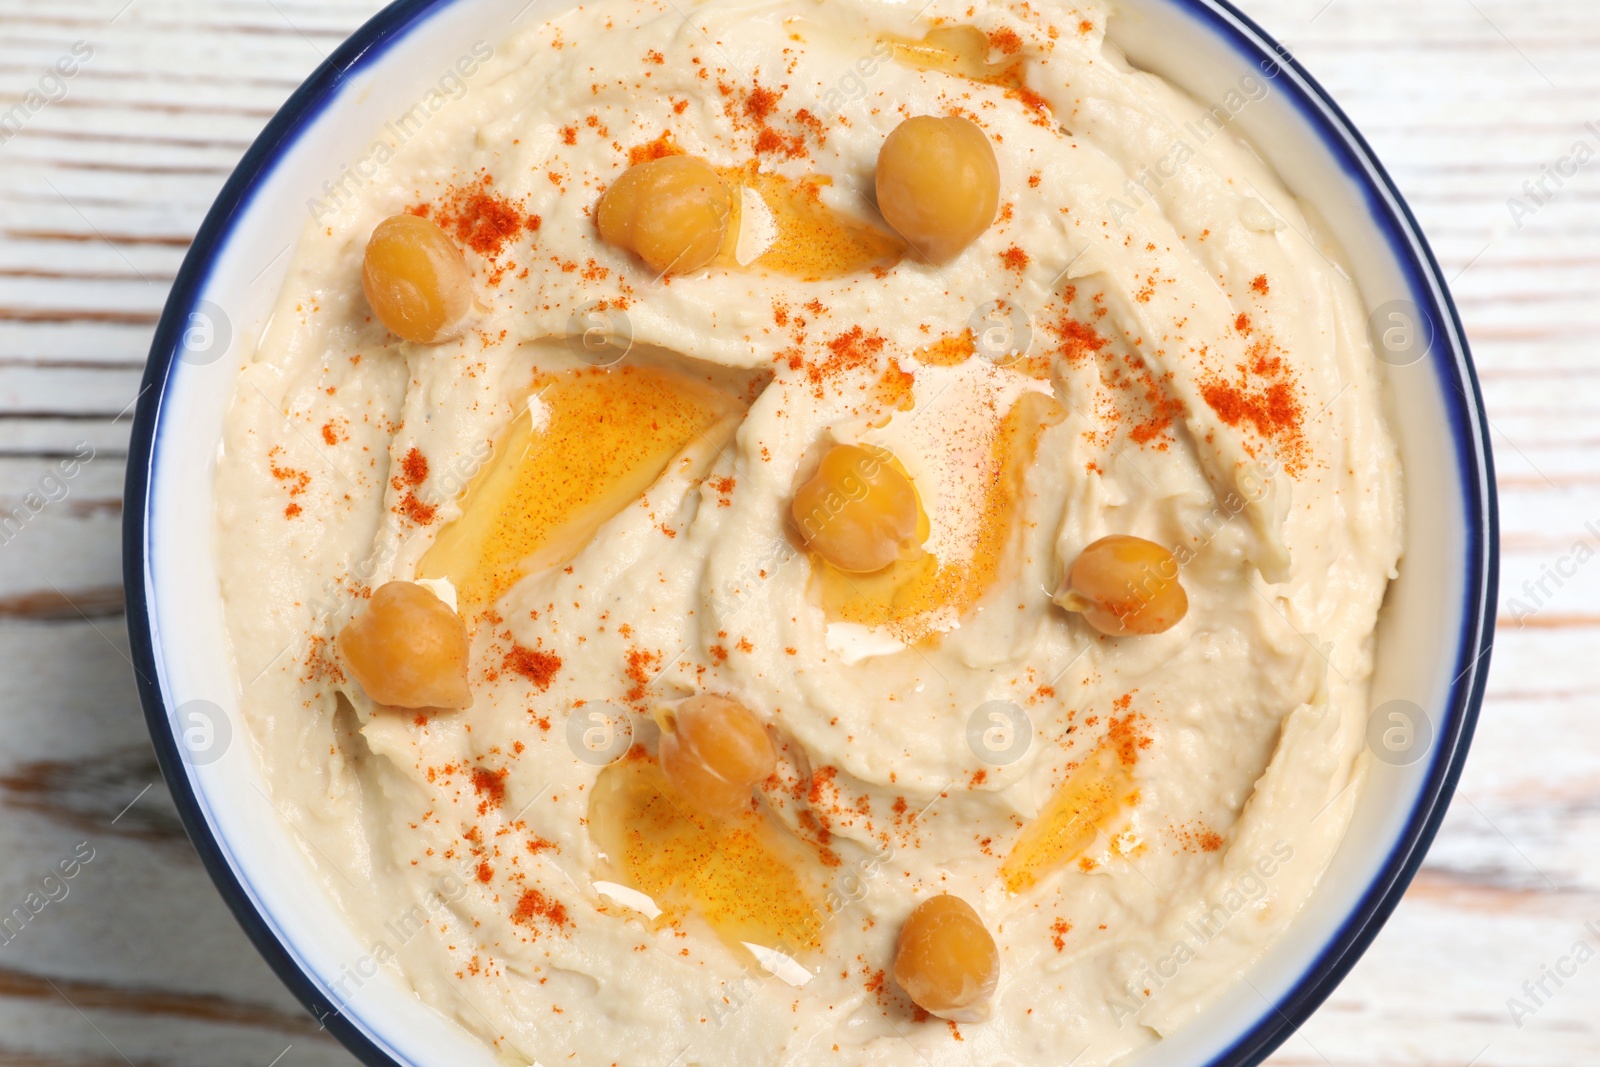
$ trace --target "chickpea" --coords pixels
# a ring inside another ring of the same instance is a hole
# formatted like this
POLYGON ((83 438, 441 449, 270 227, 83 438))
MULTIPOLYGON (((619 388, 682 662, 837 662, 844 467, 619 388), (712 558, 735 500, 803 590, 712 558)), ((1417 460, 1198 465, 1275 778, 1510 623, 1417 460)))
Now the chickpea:
POLYGON ((701 814, 719 819, 732 817, 749 808, 753 787, 771 775, 776 767, 776 754, 771 740, 760 720, 739 702, 720 696, 701 694, 673 706, 659 707, 653 715, 662 732, 659 747, 660 766, 674 795, 701 814))
POLYGON ((999 956, 996 944, 975 910, 961 898, 945 894, 929 898, 917 906, 901 931, 893 967, 894 980, 919 1007, 938 1017, 957 1022, 980 1022, 987 1019, 992 1011, 991 999, 998 983, 999 956))
POLYGON ((471 273, 461 252, 433 221, 403 213, 379 223, 367 245, 362 268, 362 286, 370 307, 386 328, 407 341, 422 344, 438 343, 456 334, 474 299, 471 273))
POLYGON ((885 140, 878 158, 876 177, 877 206, 885 219, 923 258, 936 263, 952 258, 988 229, 996 215, 999 199, 999 169, 993 149, 985 133, 974 123, 961 117, 916 116, 901 123, 885 140))
POLYGON ((731 190, 710 164, 693 156, 669 156, 630 167, 601 197, 597 212, 598 229, 604 242, 638 254, 651 269, 663 274, 685 274, 706 266, 721 249, 727 232, 731 210, 731 190))
POLYGON ((791 505, 792 516, 806 548, 845 573, 865 574, 882 570, 898 560, 917 558, 921 553, 917 535, 922 512, 914 484, 894 464, 892 455, 883 449, 870 449, 854 445, 837 445, 824 456, 815 475, 797 490, 791 505))
POLYGON ((426 587, 412 582, 392 581, 378 588, 361 611, 337 634, 336 646, 352 676, 375 702, 396 707, 465 709, 474 702, 467 678, 469 642, 464 621, 426 587))
POLYGON ((1110 636, 1146 635, 1164 632, 1182 620, 1188 609, 1188 598, 1179 580, 1179 567, 1173 555, 1162 546, 1140 538, 1124 535, 1113 535, 1098 540, 1082 551, 1054 598, 1056 603, 1070 611, 1082 613, 1087 621, 1099 631, 1110 636))

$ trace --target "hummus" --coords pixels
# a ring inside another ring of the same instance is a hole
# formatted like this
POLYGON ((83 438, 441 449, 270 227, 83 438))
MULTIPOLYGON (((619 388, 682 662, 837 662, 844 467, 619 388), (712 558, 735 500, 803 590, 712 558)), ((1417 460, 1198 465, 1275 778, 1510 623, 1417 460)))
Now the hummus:
POLYGON ((1400 474, 1359 299, 1328 236, 1226 122, 1272 90, 1265 77, 1205 106, 1127 63, 1105 42, 1105 4, 754 0, 599 0, 471 50, 316 197, 274 316, 241 373, 218 466, 217 546, 243 710, 272 798, 369 951, 334 982, 342 1006, 384 967, 509 1063, 642 1064, 1107 1064, 1162 1040, 1231 986, 1293 920, 1342 838, 1361 779, 1375 618, 1400 554, 1400 474), (905 251, 872 205, 873 166, 887 134, 911 115, 961 115, 983 128, 999 164, 996 220, 956 257, 932 266, 905 251), (913 481, 926 521, 923 557, 856 580, 830 571, 796 539, 789 502, 830 444, 885 448, 913 481), (375 704, 351 678, 333 640, 378 586, 420 579, 458 612, 470 632, 470 709, 407 711, 375 704), (779 760, 747 825, 706 829, 657 801, 653 705, 705 692, 735 699, 761 719, 779 760), (596 201, 630 164, 680 152, 709 161, 736 190, 736 227, 709 267, 665 277, 597 237, 596 201), (380 220, 407 211, 433 219, 464 252, 475 296, 464 332, 433 346, 400 341, 377 321, 362 294, 362 250, 380 220), (999 978, 987 1021, 951 1023, 916 1009, 891 976, 897 934, 917 903, 943 892, 970 902, 999 947, 999 978), (1084 547, 1113 533, 1155 541, 1179 562, 1189 610, 1165 633, 1109 638, 1051 599, 1084 547))

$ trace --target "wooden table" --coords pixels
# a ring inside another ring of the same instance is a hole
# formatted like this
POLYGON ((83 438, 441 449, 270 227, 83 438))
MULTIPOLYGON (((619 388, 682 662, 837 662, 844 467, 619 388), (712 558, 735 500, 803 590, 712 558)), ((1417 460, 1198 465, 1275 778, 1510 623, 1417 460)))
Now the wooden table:
MULTIPOLYGON (((153 326, 189 239, 240 154, 294 86, 379 4, 370 0, 0 0, 0 114, 32 88, 50 97, 0 149, 0 502, 30 515, 0 546, 0 908, 9 912, 68 860, 75 877, 48 884, 56 899, 0 951, 0 1067, 101 1067, 154 1064, 258 1067, 353 1063, 278 984, 241 934, 192 853, 156 769, 134 693, 121 608, 119 536, 128 418, 153 326), (45 75, 64 56, 76 73, 56 83, 45 75)), ((1600 1063, 1600 961, 1589 962, 1535 1003, 1522 986, 1557 968, 1581 938, 1600 950, 1600 733, 1593 718, 1600 695, 1600 566, 1585 565, 1600 536, 1600 372, 1593 331, 1600 330, 1600 159, 1530 198, 1525 190, 1583 141, 1600 152, 1600 41, 1600 2, 1576 0, 1249 0, 1243 5, 1290 46, 1354 117, 1409 197, 1456 287, 1490 402, 1503 496, 1505 609, 1483 723, 1458 798, 1426 866, 1379 941, 1313 1021, 1270 1062, 1280 1065, 1572 1065, 1600 1063)))

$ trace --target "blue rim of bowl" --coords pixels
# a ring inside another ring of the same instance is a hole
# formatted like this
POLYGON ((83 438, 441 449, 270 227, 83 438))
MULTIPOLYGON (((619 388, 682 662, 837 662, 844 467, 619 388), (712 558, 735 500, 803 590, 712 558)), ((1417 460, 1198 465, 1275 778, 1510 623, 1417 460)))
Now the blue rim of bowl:
MULTIPOLYGON (((1411 211, 1368 143, 1334 101, 1288 51, 1227 0, 1171 0, 1209 24, 1245 56, 1276 65, 1292 82, 1296 107, 1348 171, 1365 185, 1371 210, 1424 313, 1432 317, 1437 336, 1429 357, 1445 388, 1465 513, 1480 522, 1467 524, 1465 554, 1469 568, 1457 664, 1429 774, 1398 842, 1354 909, 1290 990, 1208 1067, 1255 1067, 1295 1032, 1343 980, 1388 919, 1423 861, 1455 792, 1481 707, 1494 635, 1494 607, 1498 584, 1498 511, 1487 417, 1463 327, 1441 270, 1411 211)), ((408 1067, 384 1048, 380 1037, 336 1007, 255 905, 212 833, 183 759, 160 687, 147 584, 150 489, 165 390, 178 360, 186 325, 238 220, 283 154, 337 97, 347 76, 362 69, 452 0, 397 0, 363 25, 297 89, 243 156, 201 225, 175 281, 154 338, 133 423, 126 478, 123 546, 128 628, 141 701, 158 760, 191 840, 221 894, 264 959, 317 1019, 357 1057, 373 1067, 408 1067)))

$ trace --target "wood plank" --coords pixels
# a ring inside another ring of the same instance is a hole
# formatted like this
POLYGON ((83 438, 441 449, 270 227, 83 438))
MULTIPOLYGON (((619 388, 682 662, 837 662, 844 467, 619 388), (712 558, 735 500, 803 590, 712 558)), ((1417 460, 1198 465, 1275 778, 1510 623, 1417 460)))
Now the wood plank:
POLYGON ((13 365, 0 367, 0 416, 36 418, 61 417, 117 418, 126 415, 139 392, 142 368, 118 368, 42 367, 13 365))
POLYGON ((37 418, 6 418, 0 421, 0 459, 29 459, 49 462, 81 455, 85 445, 99 457, 126 457, 132 414, 118 419, 41 417, 37 418))

